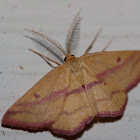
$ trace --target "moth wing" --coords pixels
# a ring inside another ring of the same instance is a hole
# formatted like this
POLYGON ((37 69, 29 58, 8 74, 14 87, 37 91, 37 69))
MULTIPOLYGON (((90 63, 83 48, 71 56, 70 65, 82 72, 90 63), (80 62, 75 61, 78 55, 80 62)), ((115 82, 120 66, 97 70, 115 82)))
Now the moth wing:
POLYGON ((96 101, 96 105, 98 110, 98 116, 117 116, 122 115, 123 111, 124 111, 127 100, 127 97, 126 92, 136 85, 140 80, 140 51, 121 51, 115 52, 111 51, 113 52, 102 52, 84 55, 80 58, 83 64, 83 73, 86 86, 87 93, 92 103, 96 101))
POLYGON ((38 131, 38 130, 46 128, 50 128, 53 132, 61 134, 69 135, 73 135, 80 131, 84 128, 85 124, 89 123, 96 115, 96 111, 91 109, 90 105, 84 90, 83 88, 77 79, 70 72, 65 66, 66 65, 63 65, 56 68, 50 72, 45 76, 34 86, 7 111, 4 116, 2 120, 2 124, 22 129, 29 130, 34 130, 38 131))
POLYGON ((68 135, 73 135, 77 133, 83 129, 86 124, 93 120, 97 113, 95 108, 92 109, 90 105, 89 101, 85 92, 85 90, 80 83, 72 73, 70 73, 69 80, 68 90, 67 94, 65 97, 64 101, 63 108, 60 115, 57 119, 53 125, 52 123, 52 128, 54 132, 63 134, 68 135))
POLYGON ((2 124, 5 125, 21 128, 29 130, 37 130, 41 128, 44 128, 49 127, 53 124, 55 120, 59 115, 60 112, 63 105, 63 101, 65 97, 67 91, 67 87, 69 82, 69 71, 63 66, 65 65, 60 65, 47 74, 35 85, 22 97, 6 112, 2 120, 2 124))

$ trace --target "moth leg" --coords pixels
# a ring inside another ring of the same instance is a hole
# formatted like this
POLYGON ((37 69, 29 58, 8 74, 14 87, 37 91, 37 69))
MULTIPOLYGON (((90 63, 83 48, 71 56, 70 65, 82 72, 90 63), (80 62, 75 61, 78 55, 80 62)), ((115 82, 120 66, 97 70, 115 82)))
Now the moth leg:
POLYGON ((60 65, 58 62, 54 61, 43 55, 31 49, 28 49, 33 52, 46 59, 50 61, 56 63, 54 64, 60 65))
POLYGON ((91 49, 97 38, 102 30, 102 28, 100 28, 98 32, 96 34, 93 40, 90 45, 86 50, 84 54, 85 56, 87 54, 90 49, 91 49))
POLYGON ((106 51, 108 47, 109 47, 112 42, 112 40, 110 40, 105 46, 102 50, 101 52, 102 52, 106 51))

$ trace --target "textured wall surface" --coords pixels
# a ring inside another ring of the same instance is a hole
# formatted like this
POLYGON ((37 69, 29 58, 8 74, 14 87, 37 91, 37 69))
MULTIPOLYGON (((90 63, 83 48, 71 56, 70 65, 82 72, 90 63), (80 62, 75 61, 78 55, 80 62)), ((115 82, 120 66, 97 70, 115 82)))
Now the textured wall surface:
MULTIPOLYGON (((91 52, 97 51, 101 51, 107 42, 113 38, 113 41, 108 50, 140 50, 140 1, 138 0, 107 0, 103 1, 99 0, 25 0, 0 0, 0 120, 8 108, 18 99, 40 79, 53 68, 48 65, 39 57, 28 50, 28 48, 36 49, 36 48, 33 42, 24 36, 26 33, 23 28, 34 29, 46 33, 64 45, 65 41, 65 37, 68 28, 77 12, 82 8, 81 37, 77 56, 79 56, 83 53, 85 49, 90 43, 98 29, 101 27, 104 29, 96 42, 91 52), (23 66, 23 70, 18 66, 23 66)), ((140 84, 128 93, 129 99, 125 112, 122 118, 112 122, 107 122, 95 123, 87 130, 77 139, 85 140, 89 139, 90 140, 113 140, 124 139, 131 140, 139 140, 140 138, 140 84)), ((32 133, 0 127, 0 140, 23 140, 27 139, 34 140, 50 140, 61 139, 53 136, 50 132, 32 133)))

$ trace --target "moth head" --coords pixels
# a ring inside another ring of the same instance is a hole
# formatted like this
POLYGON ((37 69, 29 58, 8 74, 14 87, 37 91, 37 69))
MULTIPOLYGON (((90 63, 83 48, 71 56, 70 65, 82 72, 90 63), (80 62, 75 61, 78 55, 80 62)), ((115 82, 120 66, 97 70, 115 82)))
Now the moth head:
POLYGON ((66 62, 69 60, 75 59, 75 56, 73 55, 67 55, 64 59, 65 63, 66 62))

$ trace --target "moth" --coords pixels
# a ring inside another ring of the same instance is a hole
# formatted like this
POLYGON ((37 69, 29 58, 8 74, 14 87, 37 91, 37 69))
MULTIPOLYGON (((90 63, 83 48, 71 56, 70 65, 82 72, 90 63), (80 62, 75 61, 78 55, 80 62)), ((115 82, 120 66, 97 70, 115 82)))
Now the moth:
POLYGON ((127 92, 133 87, 137 85, 140 80, 140 51, 105 51, 92 53, 88 53, 89 49, 91 48, 100 32, 97 33, 90 46, 86 50, 84 54, 80 57, 76 57, 71 53, 77 46, 79 41, 80 35, 80 17, 79 13, 75 17, 69 30, 67 35, 66 44, 66 48, 64 48, 57 42, 53 40, 49 37, 41 33, 34 31, 29 30, 32 34, 34 40, 45 48, 59 60, 59 62, 55 61, 50 58, 43 55, 35 51, 34 52, 38 54, 48 61, 55 62, 58 66, 51 71, 47 74, 38 82, 6 112, 2 120, 2 124, 6 126, 15 127, 23 129, 32 130, 38 130, 48 128, 55 133, 72 136, 76 134, 84 128, 86 124, 90 123, 95 117, 116 117, 122 115, 125 109, 127 101, 127 92))

